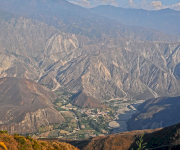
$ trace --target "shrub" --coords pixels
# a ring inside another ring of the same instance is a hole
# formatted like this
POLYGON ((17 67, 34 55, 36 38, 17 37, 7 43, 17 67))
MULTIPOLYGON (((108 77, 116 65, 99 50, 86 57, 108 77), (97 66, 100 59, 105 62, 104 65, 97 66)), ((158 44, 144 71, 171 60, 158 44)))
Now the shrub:
POLYGON ((57 143, 53 143, 54 150, 55 149, 59 149, 59 145, 57 143))
POLYGON ((27 150, 30 146, 31 148, 31 146, 27 144, 25 137, 21 136, 20 137, 17 133, 14 137, 15 140, 19 143, 18 148, 20 150, 27 150))
POLYGON ((33 140, 33 138, 32 137, 28 135, 27 137, 26 135, 26 139, 27 139, 32 142, 33 140))
POLYGON ((16 136, 20 136, 19 135, 18 133, 14 133, 14 137, 16 136))
POLYGON ((6 131, 0 131, 0 133, 5 134, 7 134, 9 132, 5 130, 6 131))
POLYGON ((46 143, 45 142, 41 142, 42 147, 43 146, 46 146, 46 143))
POLYGON ((7 143, 13 142, 11 138, 6 136, 4 137, 2 137, 3 142, 9 142, 7 143))
POLYGON ((32 144, 33 149, 36 150, 41 150, 41 148, 39 144, 38 145, 37 141, 33 141, 35 142, 32 144))
POLYGON ((19 136, 15 136, 14 138, 17 142, 21 144, 21 145, 26 144, 26 141, 24 137, 19 136))

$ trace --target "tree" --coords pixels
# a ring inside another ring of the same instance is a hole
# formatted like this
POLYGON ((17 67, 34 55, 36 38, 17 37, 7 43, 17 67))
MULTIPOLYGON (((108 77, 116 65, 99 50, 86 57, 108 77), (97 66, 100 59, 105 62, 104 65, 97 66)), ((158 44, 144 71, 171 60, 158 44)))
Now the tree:
MULTIPOLYGON (((138 146, 137 150, 144 150, 144 148, 146 147, 147 143, 148 142, 144 143, 143 142, 143 136, 145 135, 141 135, 138 141, 136 141, 136 145, 138 146)), ((145 149, 145 150, 149 150, 147 149, 145 149)), ((133 150, 133 148, 131 149, 133 150)))

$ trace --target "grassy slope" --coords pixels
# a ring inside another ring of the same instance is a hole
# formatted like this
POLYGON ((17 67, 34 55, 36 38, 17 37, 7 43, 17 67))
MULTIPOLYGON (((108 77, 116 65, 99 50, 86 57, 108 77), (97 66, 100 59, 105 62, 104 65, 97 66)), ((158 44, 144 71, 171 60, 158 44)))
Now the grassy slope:
POLYGON ((21 136, 17 134, 13 135, 11 135, 4 133, 0 133, 0 150, 6 150, 6 147, 9 150, 79 150, 79 149, 69 144, 61 142, 49 141, 43 141, 32 139, 31 137, 27 136, 28 137, 21 136))

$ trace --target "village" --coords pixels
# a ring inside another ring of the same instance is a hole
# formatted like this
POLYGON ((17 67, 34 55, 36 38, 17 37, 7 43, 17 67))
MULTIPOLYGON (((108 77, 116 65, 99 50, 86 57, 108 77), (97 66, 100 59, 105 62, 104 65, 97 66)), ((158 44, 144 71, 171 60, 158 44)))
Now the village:
POLYGON ((96 109, 80 108, 76 107, 69 103, 63 107, 60 107, 65 110, 61 111, 60 111, 65 119, 65 122, 60 125, 53 125, 50 127, 46 127, 46 129, 41 128, 39 132, 40 133, 36 135, 40 138, 49 137, 55 137, 67 139, 84 139, 99 136, 104 136, 108 134, 109 133, 109 129, 107 126, 108 122, 113 119, 109 115, 109 110, 105 110, 105 111, 95 108, 96 109), (45 131, 48 130, 50 131, 45 131))
POLYGON ((105 108, 83 108, 75 105, 69 100, 70 94, 65 94, 59 93, 59 97, 55 102, 54 104, 56 109, 61 113, 65 120, 66 121, 61 124, 51 125, 50 126, 42 127, 40 128, 38 133, 35 136, 38 138, 53 137, 67 139, 84 139, 99 136, 104 136, 110 133, 110 129, 111 130, 108 126, 108 122, 112 121, 115 117, 114 115, 115 111, 109 107, 105 108))

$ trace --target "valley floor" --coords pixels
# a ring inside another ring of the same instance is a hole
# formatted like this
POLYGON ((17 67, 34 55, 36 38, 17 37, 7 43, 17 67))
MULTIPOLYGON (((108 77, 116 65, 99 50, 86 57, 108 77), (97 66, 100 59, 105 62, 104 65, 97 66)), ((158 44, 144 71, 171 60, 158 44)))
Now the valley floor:
POLYGON ((106 100, 107 101, 102 102, 102 105, 106 107, 102 108, 82 108, 77 106, 73 104, 69 98, 73 95, 72 94, 67 92, 60 91, 56 93, 60 96, 59 97, 55 102, 55 108, 59 111, 60 111, 64 118, 65 118, 65 122, 63 124, 49 125, 51 126, 41 127, 39 130, 33 137, 40 138, 56 138, 78 140, 86 139, 95 137, 100 136, 105 136, 109 134, 117 133, 127 131, 127 126, 126 122, 128 121, 137 110, 138 109, 136 109, 138 105, 144 102, 144 100, 134 100, 126 98, 106 100))
POLYGON ((119 107, 117 111, 116 110, 115 120, 112 121, 108 124, 111 129, 112 129, 111 134, 123 132, 128 131, 127 129, 127 125, 126 122, 131 118, 133 114, 137 112, 137 109, 136 109, 140 104, 144 102, 144 100, 140 100, 132 101, 134 100, 130 101, 131 100, 126 101, 122 100, 123 101, 118 101, 114 103, 114 106, 118 106, 119 107))

